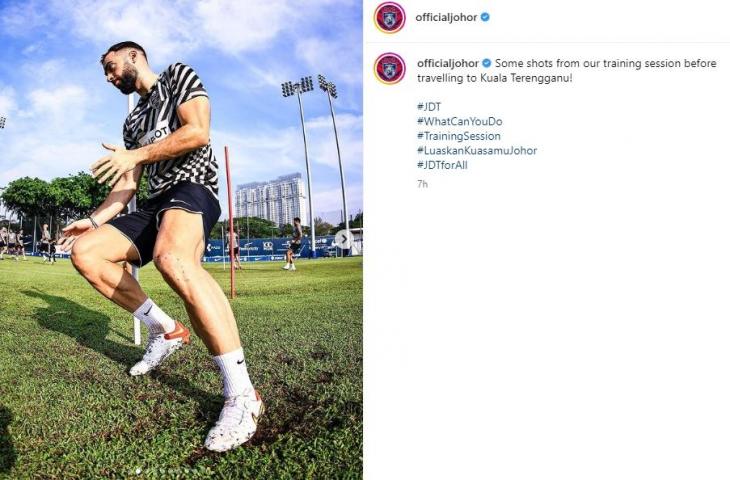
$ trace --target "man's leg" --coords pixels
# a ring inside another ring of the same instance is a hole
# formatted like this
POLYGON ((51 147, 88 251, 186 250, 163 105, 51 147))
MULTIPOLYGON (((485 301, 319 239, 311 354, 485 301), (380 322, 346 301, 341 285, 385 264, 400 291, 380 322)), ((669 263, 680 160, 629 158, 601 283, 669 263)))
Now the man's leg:
POLYGON ((144 293, 139 284, 126 268, 122 267, 118 262, 139 262, 138 251, 127 238, 112 226, 104 225, 98 229, 81 236, 73 245, 71 259, 74 266, 89 283, 104 296, 129 312, 145 324, 149 331, 147 348, 142 359, 130 369, 130 374, 134 376, 144 374, 157 366, 173 352, 189 341, 189 334, 186 328, 172 319, 163 311, 144 293))
POLYGON ((230 306, 220 286, 201 265, 200 259, 204 246, 202 219, 201 214, 195 214, 179 209, 164 211, 153 255, 154 263, 167 282, 183 300, 196 333, 203 341, 211 354, 216 355, 227 353, 240 348, 238 329, 230 306))
POLYGON ((99 229, 89 232, 77 239, 72 248, 71 257, 72 264, 91 285, 104 296, 132 314, 148 298, 137 281, 117 263, 124 261, 140 261, 137 251, 128 239, 112 226, 102 225, 99 229))
POLYGON ((200 260, 204 247, 203 220, 201 215, 173 208, 163 213, 153 257, 156 266, 167 282, 180 296, 184 302, 195 331, 205 344, 221 371, 225 404, 217 423, 209 433, 205 443, 208 449, 219 451, 229 450, 249 440, 256 430, 257 419, 263 412, 263 405, 249 378, 237 327, 230 305, 219 285, 202 266, 200 260))

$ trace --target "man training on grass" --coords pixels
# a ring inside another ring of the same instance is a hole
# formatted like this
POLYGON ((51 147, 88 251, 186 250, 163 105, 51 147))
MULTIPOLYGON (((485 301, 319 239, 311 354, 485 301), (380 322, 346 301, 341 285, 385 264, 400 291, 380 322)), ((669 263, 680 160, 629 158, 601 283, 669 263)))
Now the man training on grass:
POLYGON ((301 242, 303 235, 300 218, 296 216, 293 220, 293 235, 286 253, 285 264, 282 268, 285 270, 296 271, 296 268, 294 264, 294 255, 301 249, 301 242))
POLYGON ((137 92, 141 98, 122 126, 125 147, 102 144, 109 153, 91 165, 92 174, 99 183, 107 182, 114 187, 105 200, 88 218, 75 221, 63 229, 62 250, 71 252, 72 264, 95 289, 142 321, 148 329, 148 343, 142 359, 128 372, 134 376, 146 374, 157 367, 171 354, 189 341, 190 332, 182 323, 171 318, 146 295, 137 281, 118 262, 130 262, 140 267, 152 261, 165 280, 183 301, 194 331, 203 341, 221 372, 225 402, 217 422, 207 435, 204 446, 213 451, 227 451, 248 441, 255 433, 259 416, 263 413, 263 402, 250 381, 233 312, 221 288, 202 266, 201 259, 211 231, 221 213, 218 197, 218 166, 209 141, 210 107, 207 93, 193 68, 180 63, 173 64, 158 75, 149 68, 145 49, 133 42, 123 42, 112 46, 100 58, 106 80, 126 95, 137 92), (150 196, 148 202, 136 212, 117 217, 135 194, 145 167, 147 171, 150 196))

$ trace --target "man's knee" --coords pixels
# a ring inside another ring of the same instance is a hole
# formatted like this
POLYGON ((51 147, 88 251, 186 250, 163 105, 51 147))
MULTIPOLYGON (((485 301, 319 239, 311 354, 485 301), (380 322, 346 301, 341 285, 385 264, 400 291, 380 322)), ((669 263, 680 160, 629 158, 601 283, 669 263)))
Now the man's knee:
POLYGON ((97 263, 100 259, 99 255, 93 250, 92 243, 93 243, 82 237, 75 241, 72 247, 70 258, 73 265, 79 272, 85 275, 93 271, 93 265, 97 263))

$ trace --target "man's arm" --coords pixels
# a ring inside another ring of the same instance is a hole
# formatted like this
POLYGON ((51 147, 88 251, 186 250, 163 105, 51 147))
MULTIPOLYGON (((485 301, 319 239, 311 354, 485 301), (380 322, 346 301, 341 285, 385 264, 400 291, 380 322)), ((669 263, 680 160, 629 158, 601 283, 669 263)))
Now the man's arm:
POLYGON ((181 127, 168 136, 161 140, 133 150, 128 150, 112 145, 102 144, 113 153, 102 158, 92 165, 92 175, 101 183, 111 179, 110 184, 115 185, 122 175, 138 166, 176 158, 208 144, 209 140, 210 118, 210 105, 207 97, 200 96, 192 99, 177 107, 177 114, 181 122, 181 127))
POLYGON ((177 109, 177 114, 181 122, 181 127, 164 139, 133 151, 138 155, 138 164, 147 164, 175 158, 202 147, 208 144, 209 140, 210 116, 210 105, 207 97, 196 97, 180 105, 177 109))
POLYGON ((94 221, 99 225, 106 223, 121 212, 135 194, 138 188, 139 181, 142 175, 144 166, 140 165, 132 170, 124 173, 119 180, 114 186, 106 198, 102 203, 91 215, 94 221))
POLYGON ((66 252, 70 251, 77 238, 90 231, 107 222, 121 212, 124 207, 130 200, 137 190, 138 183, 141 178, 143 167, 138 165, 134 170, 124 173, 107 197, 90 217, 78 220, 63 228, 63 234, 58 240, 58 245, 61 250, 66 252))

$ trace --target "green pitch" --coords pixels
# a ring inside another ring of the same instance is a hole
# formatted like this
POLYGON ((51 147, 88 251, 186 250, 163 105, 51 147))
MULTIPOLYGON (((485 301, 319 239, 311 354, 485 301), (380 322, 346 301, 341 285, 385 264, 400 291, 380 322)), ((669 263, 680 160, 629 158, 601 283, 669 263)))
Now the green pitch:
MULTIPOLYGON (((224 454, 213 454, 202 447, 207 430, 214 424, 222 404, 221 387, 216 368, 198 337, 149 376, 133 379, 125 372, 143 354, 142 346, 134 346, 131 315, 100 297, 75 271, 66 259, 52 266, 31 258, 26 262, 0 261, 0 478, 74 479, 79 478, 253 478, 272 479, 301 478, 358 478, 362 476, 362 258, 297 261, 297 272, 281 271, 282 262, 244 264, 245 271, 237 273, 237 298, 232 301, 252 379, 268 407, 254 439, 245 446, 224 454)), ((182 304, 151 265, 141 270, 141 281, 148 294, 172 316, 189 323, 182 304)), ((229 273, 219 264, 206 267, 227 290, 229 273)))

